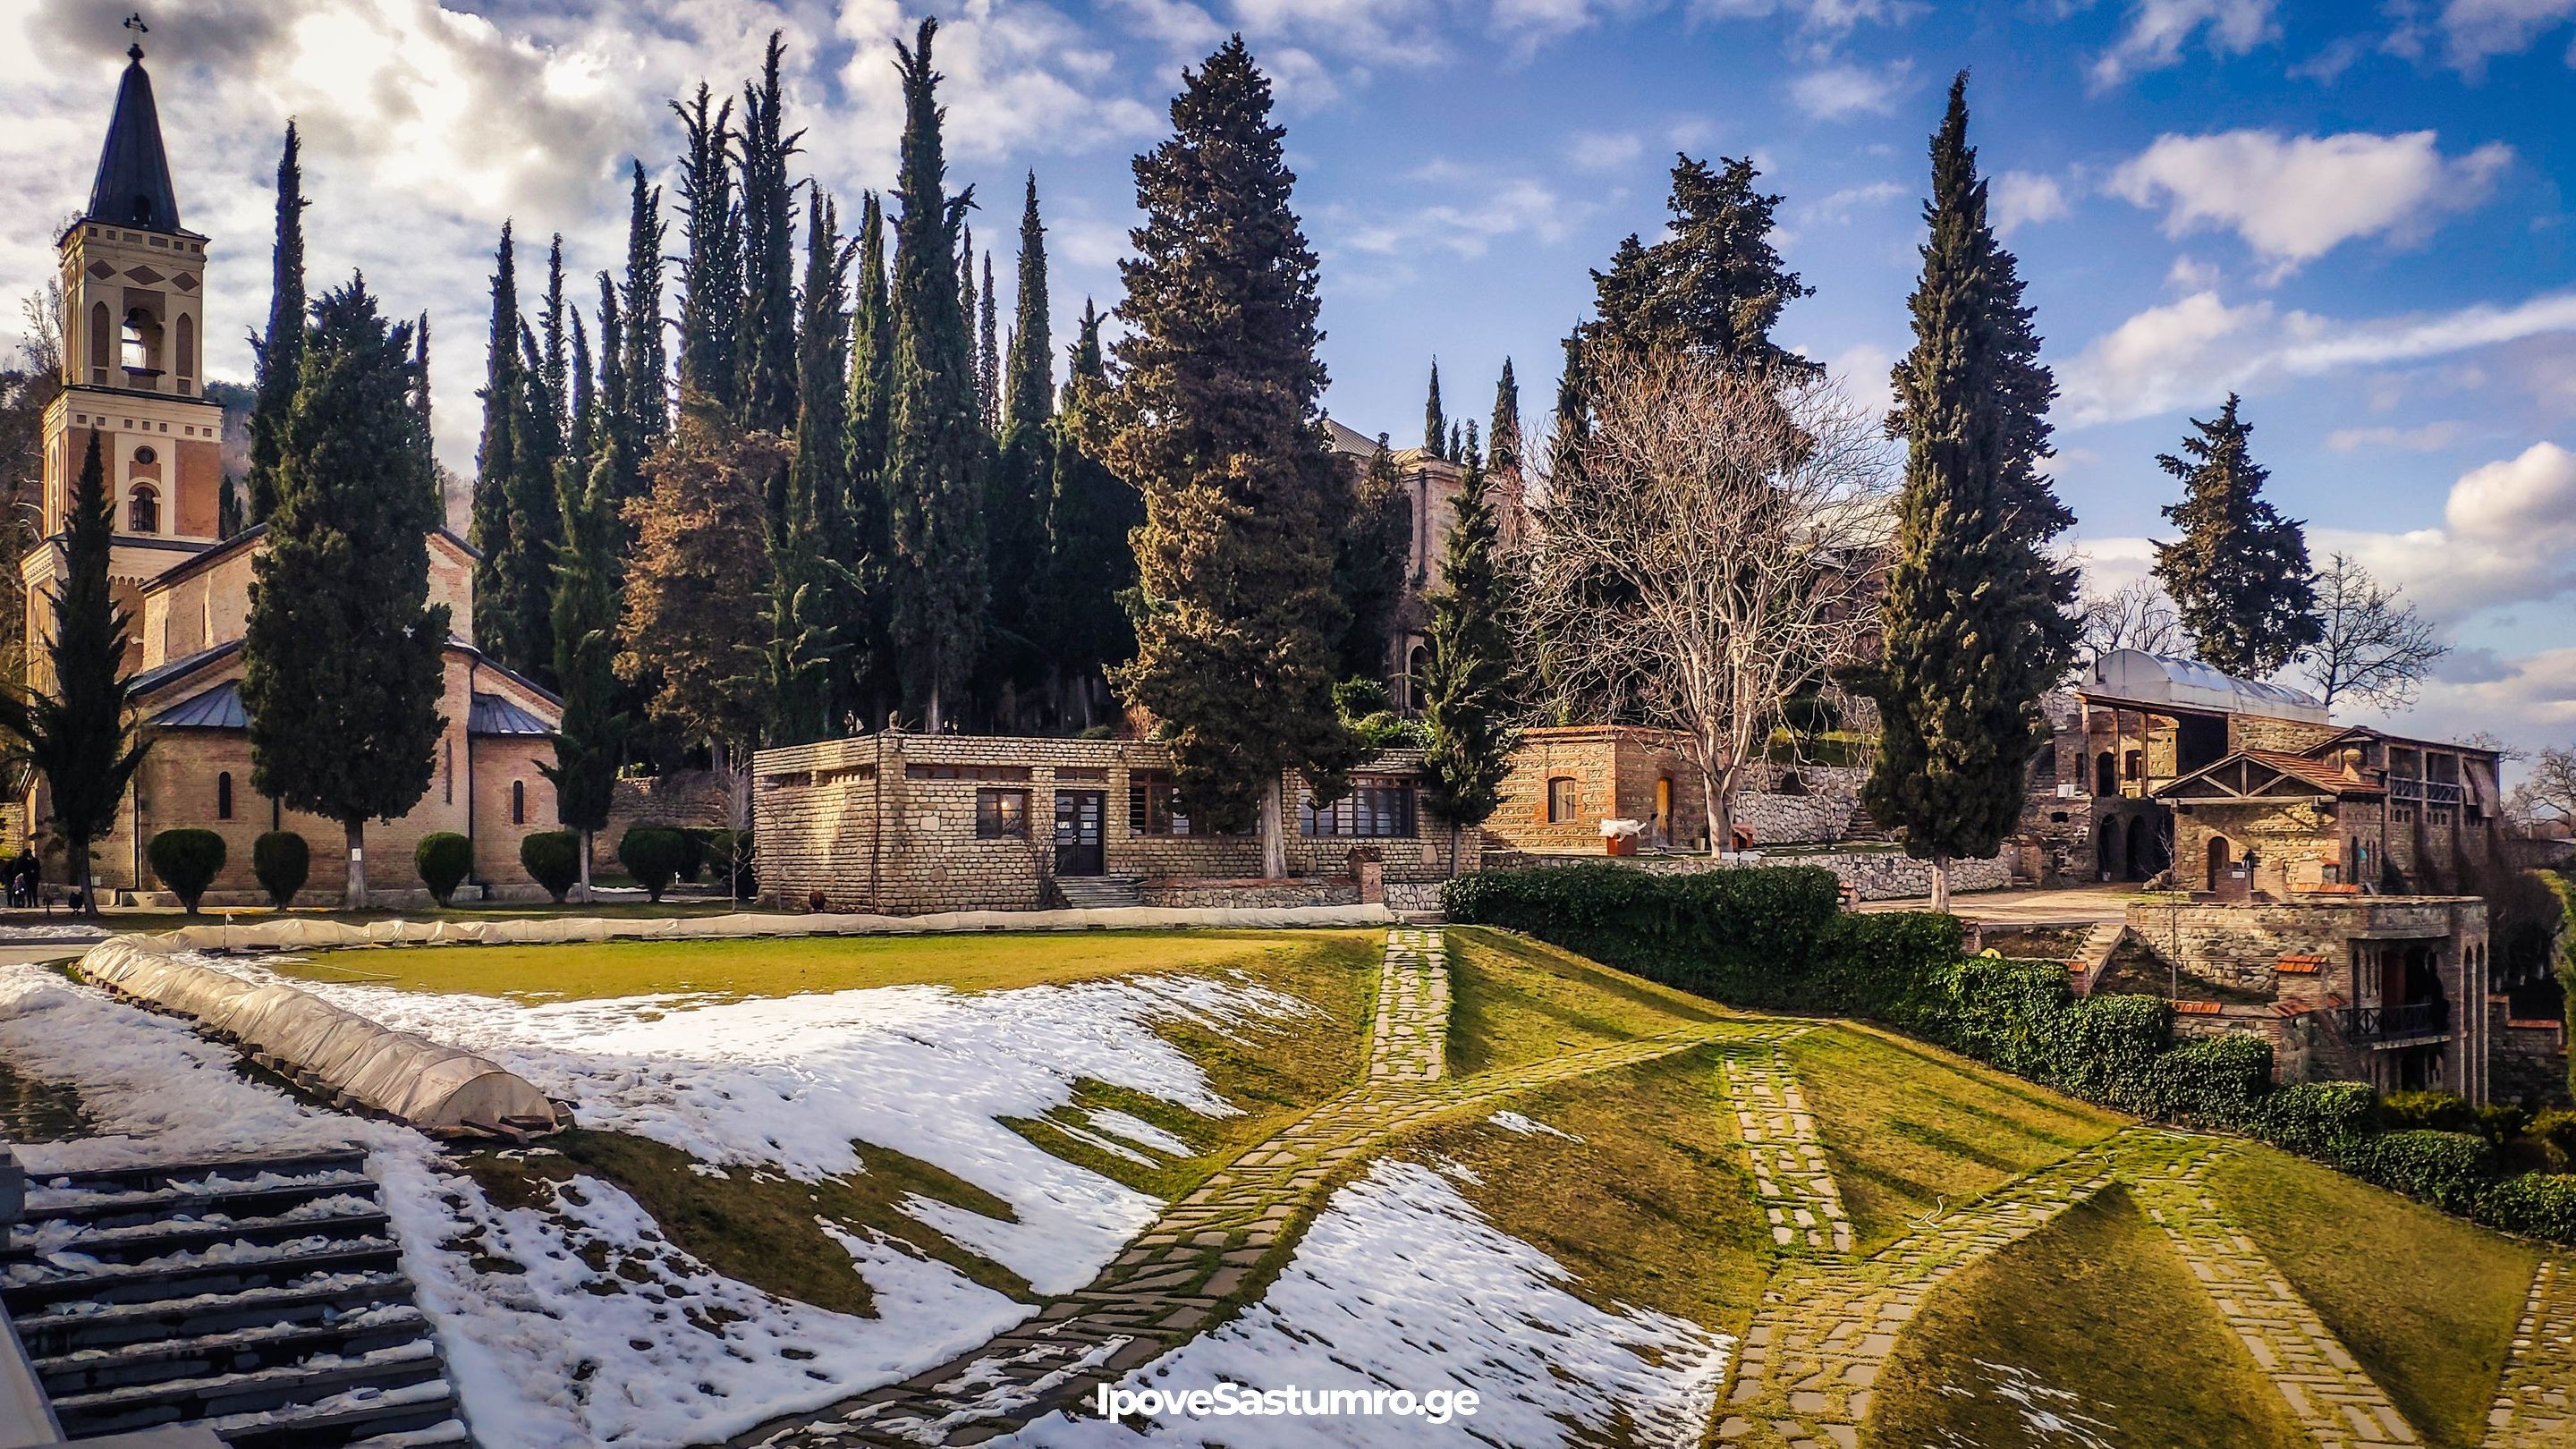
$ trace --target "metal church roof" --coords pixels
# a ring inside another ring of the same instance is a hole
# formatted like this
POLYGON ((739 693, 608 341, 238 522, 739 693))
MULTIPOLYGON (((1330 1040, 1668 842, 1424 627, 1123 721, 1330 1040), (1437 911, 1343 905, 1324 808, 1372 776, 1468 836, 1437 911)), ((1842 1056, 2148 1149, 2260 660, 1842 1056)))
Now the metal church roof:
POLYGON ((141 63, 143 54, 138 46, 129 51, 130 63, 123 73, 109 130, 101 155, 85 220, 173 233, 181 231, 179 211, 167 161, 150 80, 141 63))
POLYGON ((478 692, 472 694, 467 731, 473 735, 495 736, 551 736, 557 731, 542 719, 508 700, 496 695, 478 692))
POLYGON ((247 729, 249 721, 238 694, 238 681, 226 681, 188 698, 162 712, 151 720, 153 727, 189 729, 247 729))

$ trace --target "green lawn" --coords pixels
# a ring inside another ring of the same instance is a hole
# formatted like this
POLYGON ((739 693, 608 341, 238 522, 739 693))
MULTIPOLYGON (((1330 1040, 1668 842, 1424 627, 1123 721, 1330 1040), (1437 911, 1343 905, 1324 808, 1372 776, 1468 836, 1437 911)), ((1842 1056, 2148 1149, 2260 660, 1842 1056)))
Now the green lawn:
POLYGON ((1789 1044, 1788 1050, 1864 1253, 1906 1232, 1908 1219, 1965 1202, 2112 1134, 2126 1119, 2085 1103, 1981 1067, 1946 1052, 1847 1026, 1810 1031, 1789 1044))
POLYGON ((1511 1110, 1579 1139, 1513 1132, 1482 1117, 1442 1122, 1407 1142, 1399 1153, 1428 1163, 1453 1162, 1469 1169, 1476 1179, 1455 1184, 1501 1230, 1536 1246, 1573 1273, 1575 1292, 1598 1305, 1628 1304, 1659 1309, 1735 1334, 1744 1330, 1768 1272, 1769 1240, 1744 1167, 1712 1050, 1705 1048, 1522 1095, 1510 1101, 1511 1110))
POLYGON ((2534 1250, 2308 1161, 2248 1143, 2227 1156, 2213 1174, 2214 1196, 2417 1428, 2437 1449, 2469 1449, 2482 1438, 2507 1349, 2537 1265, 2534 1250))
POLYGON ((1514 1067, 1577 1050, 1654 1035, 1688 1025, 1737 1015, 1712 1002, 1599 964, 1554 946, 1491 929, 1454 927, 1445 931, 1451 978, 1452 1006, 1446 1044, 1449 1070, 1455 1077, 1514 1067))
POLYGON ((564 1001, 692 991, 735 997, 766 997, 906 984, 941 983, 967 992, 1151 971, 1238 968, 1261 978, 1267 957, 1297 957, 1355 942, 1373 954, 1381 937, 1374 931, 1115 931, 661 940, 526 945, 397 947, 321 953, 303 961, 277 962, 277 970, 318 980, 376 979, 411 990, 564 1001))
POLYGON ((2112 1444, 2146 1449, 2225 1444, 2234 1449, 2310 1449, 2313 1443, 2224 1323, 2161 1231, 2143 1218, 2124 1189, 2113 1187, 2024 1240, 1968 1268, 1931 1295, 1881 1373, 1864 1442, 1889 1449, 1968 1444, 2000 1449, 2094 1441, 2073 1435, 2033 1432, 2030 1411, 2049 1412, 2112 1444))

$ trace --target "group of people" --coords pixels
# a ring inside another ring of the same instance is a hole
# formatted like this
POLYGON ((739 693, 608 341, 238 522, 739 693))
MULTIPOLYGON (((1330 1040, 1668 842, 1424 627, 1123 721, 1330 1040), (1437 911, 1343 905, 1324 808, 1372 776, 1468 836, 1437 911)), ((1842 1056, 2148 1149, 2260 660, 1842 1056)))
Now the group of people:
POLYGON ((41 861, 33 852, 23 852, 5 863, 6 903, 13 908, 33 907, 40 904, 42 883, 41 861))

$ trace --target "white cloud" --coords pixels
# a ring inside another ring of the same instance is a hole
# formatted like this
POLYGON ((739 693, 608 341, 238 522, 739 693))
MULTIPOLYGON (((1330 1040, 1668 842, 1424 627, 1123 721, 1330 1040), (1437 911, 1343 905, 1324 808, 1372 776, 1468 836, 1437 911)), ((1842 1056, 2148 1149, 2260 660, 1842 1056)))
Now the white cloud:
POLYGON ((2455 622, 2483 609, 2556 600, 2576 591, 2576 454, 2543 440, 2514 457, 2485 464, 2462 475, 2450 487, 2440 527, 2390 533, 2311 525, 2311 552, 2347 551, 2383 580, 2399 584, 2432 618, 2455 622))
POLYGON ((2375 426, 2339 429, 2329 433, 2325 441, 2330 450, 2340 452, 2391 450, 2410 452, 2434 452, 2449 446, 2460 434, 2461 424, 2454 420, 2440 420, 2415 427, 2375 426))
POLYGON ((1690 13, 1697 18, 1719 20, 1768 18, 1777 15, 1795 17, 1802 35, 1833 40, 1847 34, 1862 23, 1898 24, 1923 7, 1900 0, 1691 0, 1690 13))
MULTIPOLYGON (((1116 87, 1113 57, 1080 25, 1046 4, 977 5, 940 25, 933 47, 934 66, 944 77, 939 96, 948 109, 945 136, 951 158, 972 161, 1022 153, 1070 153, 1151 136, 1163 128, 1158 111, 1116 87)), ((891 139, 899 134, 902 103, 893 47, 898 38, 909 45, 919 22, 890 5, 870 1, 845 5, 837 28, 857 46, 840 73, 845 92, 861 114, 857 131, 891 180, 891 139)), ((809 144, 819 138, 809 127, 809 144)))
POLYGON ((1342 247, 1377 256, 1410 257, 1432 248, 1466 259, 1483 256, 1497 239, 1525 234, 1545 244, 1563 240, 1581 211, 1551 189, 1528 178, 1492 179, 1464 168, 1434 162, 1417 173, 1416 179, 1432 183, 1454 183, 1474 199, 1460 203, 1437 202, 1403 210, 1357 213, 1338 208, 1328 212, 1333 238, 1342 247))
POLYGON ((1996 178, 1991 186, 1990 205, 1991 218, 1999 234, 2007 236, 2025 225, 2061 219, 2070 214, 2070 207, 2061 185, 2053 176, 2019 171, 2007 171, 1996 178))
POLYGON ((2113 45, 2095 61, 2088 74, 2095 89, 2108 89, 2138 72, 2170 67, 2179 63, 2183 49, 2195 33, 2205 32, 2209 49, 2224 56, 2246 54, 2272 34, 2273 0, 2132 0, 2125 28, 2113 45))
POLYGON ((1868 417, 1884 417, 1894 404, 1893 383, 1891 373, 1896 357, 1887 348, 1862 342, 1847 348, 1825 359, 1828 373, 1836 383, 1868 417))
POLYGON ((1840 189, 1800 208, 1802 218, 1810 222, 1841 224, 1848 222, 1857 211, 1865 207, 1876 207, 1906 196, 1909 189, 1895 181, 1880 181, 1859 186, 1840 189))
POLYGON ((1788 86, 1791 100, 1812 119, 1829 122, 1863 114, 1891 114, 1899 97, 1905 92, 1912 63, 1901 58, 1880 69, 1844 63, 1829 65, 1798 75, 1788 86))
POLYGON ((1633 161, 1643 152, 1642 139, 1633 133, 1576 132, 1567 142, 1565 149, 1569 162, 1582 171, 1598 171, 1614 169, 1633 161))
POLYGON ((2490 57, 2520 53, 2544 35, 2576 19, 2576 0, 2448 0, 2437 21, 2444 35, 2448 62, 2463 70, 2476 70, 2490 57))
POLYGON ((2387 136, 2361 132, 2293 138, 2274 131, 2241 130, 2196 137, 2166 134, 2112 175, 2109 190, 2141 207, 2165 206, 2164 231, 2177 236, 2214 228, 2232 230, 2257 252, 2291 266, 2314 258, 2349 240, 2382 234, 2400 242, 2418 240, 2440 213, 2468 209, 2484 199, 2497 173, 2512 159, 2511 148, 2494 142, 2456 158, 2443 157, 2431 130, 2387 136))
POLYGON ((2216 265, 2199 260, 2188 254, 2178 254, 2169 266, 2165 280, 2168 287, 2178 291, 2189 292, 2207 290, 2215 287, 2220 279, 2220 272, 2216 265))

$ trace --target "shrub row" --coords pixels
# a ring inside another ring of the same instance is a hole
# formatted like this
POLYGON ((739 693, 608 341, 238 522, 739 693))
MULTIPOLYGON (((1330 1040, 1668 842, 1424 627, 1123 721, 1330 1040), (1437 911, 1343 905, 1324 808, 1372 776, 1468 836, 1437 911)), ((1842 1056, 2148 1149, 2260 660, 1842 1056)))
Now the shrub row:
MULTIPOLYGON (((1450 920, 1511 928, 1655 980, 1739 1006, 1870 1019, 2008 1071, 2141 1117, 2251 1135, 2450 1211, 2529 1236, 2576 1243, 2576 1174, 2530 1173, 2499 1179, 2497 1144, 2524 1126, 2520 1109, 2474 1108, 2441 1094, 2398 1094, 2383 1102, 2366 1083, 2272 1084, 2272 1047, 2259 1036, 2232 1034, 2173 1042, 2170 1006, 2147 996, 2072 996, 2064 963, 1961 956, 1963 926, 1956 918, 1928 913, 1859 914, 1838 911, 1836 878, 1821 867, 1785 867, 1672 876, 1605 864, 1469 874, 1444 886, 1443 907, 1450 920)), ((2576 1120, 2563 1129, 2576 1146, 2576 1120)))
MULTIPOLYGON (((747 895, 755 888, 750 834, 720 829, 682 829, 646 826, 629 829, 618 844, 619 859, 657 902, 674 878, 694 883, 710 867, 721 884, 730 876, 734 890, 747 895)), ((163 831, 153 836, 146 850, 154 873, 192 915, 224 866, 228 850, 221 834, 194 828, 163 831)), ((285 909, 309 881, 310 848, 300 834, 272 830, 254 841, 253 871, 274 906, 285 909)), ((527 874, 561 904, 580 877, 580 841, 573 831, 536 832, 522 839, 519 859, 527 874)), ((472 841, 462 834, 439 832, 422 837, 415 852, 416 873, 435 900, 444 907, 472 872, 472 841)))

